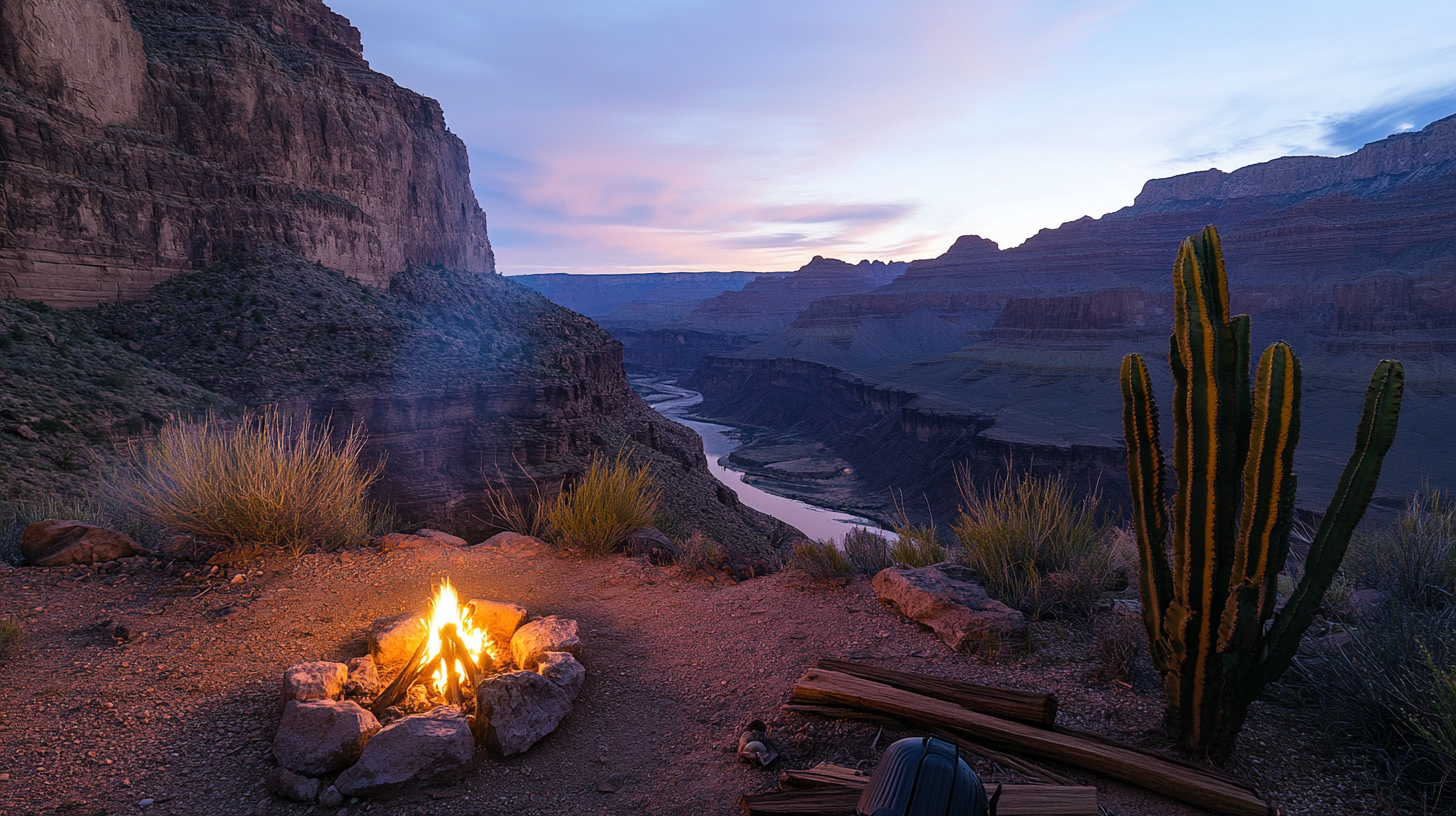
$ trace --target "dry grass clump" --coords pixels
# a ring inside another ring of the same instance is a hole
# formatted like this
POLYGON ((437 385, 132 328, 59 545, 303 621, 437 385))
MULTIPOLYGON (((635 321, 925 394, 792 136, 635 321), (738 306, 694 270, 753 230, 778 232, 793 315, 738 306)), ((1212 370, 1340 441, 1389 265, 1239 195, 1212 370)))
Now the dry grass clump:
POLYGON ((864 527, 855 527, 843 537, 842 548, 844 556, 852 567, 855 573, 873 575, 895 564, 891 543, 886 537, 864 527))
POLYGON ((788 564, 803 573, 807 578, 815 582, 841 585, 845 584, 854 573, 855 568, 832 540, 826 541, 801 540, 794 543, 788 564))
POLYGON ((517 461, 517 465, 531 482, 533 495, 521 496, 509 488, 502 474, 497 472, 500 486, 489 482, 483 492, 483 504, 489 518, 476 520, 506 531, 544 539, 548 532, 547 510, 550 505, 539 483, 517 461))
POLYGON ((698 530, 679 544, 677 555, 677 563, 690 573, 706 574, 721 569, 725 560, 724 555, 718 544, 710 537, 698 530))
POLYGON ((557 545, 597 556, 610 554, 627 535, 639 529, 653 525, 661 498, 660 489, 656 486, 646 465, 634 466, 630 463, 630 452, 622 451, 611 461, 599 455, 594 456, 588 471, 576 485, 559 493, 548 505, 545 516, 557 545))
POLYGON ((1111 615, 1104 615, 1094 628, 1094 635, 1098 665, 1094 671, 1095 678, 1103 682, 1121 681, 1125 683, 1131 682, 1137 659, 1146 647, 1146 628, 1139 617, 1114 611, 1111 615))
POLYGON ((890 546, 890 555, 894 562, 911 567, 924 567, 947 560, 947 552, 940 538, 933 516, 928 516, 929 520, 925 523, 914 522, 907 515, 902 496, 896 499, 897 519, 891 526, 899 538, 890 546))
POLYGON ((19 649, 25 638, 25 633, 21 626, 13 620, 7 618, 0 621, 0 659, 7 659, 18 653, 19 649))
POLYGON ((1095 489, 1080 501, 1075 499, 1064 477, 1007 476, 985 493, 980 492, 963 471, 956 480, 964 505, 952 528, 961 547, 956 559, 978 572, 990 595, 1037 618, 1051 613, 1085 618, 1102 591, 1116 586, 1125 575, 1111 554, 1109 530, 1096 517, 1101 494, 1095 489))
POLYGON ((327 425, 315 429, 305 424, 297 429, 275 409, 248 414, 239 423, 224 422, 213 415, 201 420, 180 420, 164 426, 153 443, 131 449, 133 467, 117 476, 112 485, 120 499, 145 519, 172 530, 236 546, 255 544, 285 548, 298 554, 315 545, 330 548, 365 541, 376 531, 377 512, 368 498, 368 490, 382 470, 382 463, 368 469, 359 465, 365 434, 357 427, 339 442, 331 439, 327 425))

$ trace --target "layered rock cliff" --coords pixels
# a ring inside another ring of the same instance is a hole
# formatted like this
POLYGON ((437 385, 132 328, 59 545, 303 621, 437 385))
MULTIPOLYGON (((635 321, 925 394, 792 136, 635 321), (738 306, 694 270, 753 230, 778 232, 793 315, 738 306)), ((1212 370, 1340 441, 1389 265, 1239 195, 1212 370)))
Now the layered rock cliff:
POLYGON ((275 244, 378 287, 410 264, 435 264, 485 274, 495 271, 483 215, 471 191, 465 146, 447 130, 439 105, 368 69, 357 30, 321 3, 272 0, 5 0, 0 12, 0 195, 0 293, 72 307, 136 297, 163 279, 262 245, 275 244))
MULTIPOLYGON (((279 404, 293 414, 368 430, 371 457, 385 458, 384 493, 409 520, 450 519, 461 532, 482 526, 481 491, 488 482, 553 489, 582 471, 595 453, 628 450, 651 466, 664 488, 676 533, 704 530, 732 553, 767 553, 772 520, 744 507, 709 474, 698 437, 654 413, 625 383, 620 344, 590 321, 496 275, 482 213, 471 190, 464 146, 446 129, 439 105, 368 69, 356 30, 316 0, 3 0, 0 17, 0 295, 74 308, 64 322, 97 342, 96 359, 186 397, 167 406, 279 404)), ((95 386, 110 376, 89 366, 48 394, 36 427, 64 428, 79 404, 96 401, 103 412, 115 399, 95 386)), ((74 346, 53 337, 46 345, 26 344, 23 370, 65 368, 74 346)), ((46 437, 15 435, 6 441, 31 470, 60 466, 46 437)), ((16 348, 0 349, 0 379, 15 362, 16 348)))

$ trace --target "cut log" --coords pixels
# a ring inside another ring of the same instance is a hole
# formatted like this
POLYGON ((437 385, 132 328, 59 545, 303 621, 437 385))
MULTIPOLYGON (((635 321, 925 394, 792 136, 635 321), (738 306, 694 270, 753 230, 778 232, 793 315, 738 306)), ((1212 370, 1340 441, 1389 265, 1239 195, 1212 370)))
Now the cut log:
POLYGON ((1272 816, 1277 813, 1250 790, 1208 773, 1122 747, 969 711, 959 705, 843 673, 816 669, 806 673, 794 686, 791 703, 859 708, 885 714, 928 729, 955 731, 998 749, 1008 749, 1092 770, 1212 811, 1240 816, 1272 816))
POLYGON ((956 744, 962 751, 975 754, 993 763, 1028 777, 1041 780, 1049 784, 1063 786, 1080 786, 1079 782, 1063 775, 1056 773, 1028 760, 988 748, 954 733, 942 733, 935 735, 956 744))
MULTIPOLYGON (((1001 795, 997 805, 997 816, 1100 816, 1096 788, 1083 786, 1074 787, 1023 785, 1001 785, 1001 795)), ((744 812, 750 816, 775 816, 779 814, 816 814, 820 816, 853 816, 862 789, 849 787, 777 791, 741 797, 740 802, 744 812)), ((995 794, 998 784, 986 785, 988 795, 995 794)))
POLYGON ((822 706, 790 703, 780 707, 783 711, 822 716, 840 719, 847 719, 870 722, 892 729, 902 731, 912 730, 907 724, 887 716, 857 709, 829 706, 822 706))
POLYGON ((834 787, 845 788, 863 788, 869 782, 869 775, 864 772, 841 766, 825 763, 808 769, 790 770, 784 771, 779 778, 780 790, 834 787))
POLYGON ((1058 700, 1052 695, 1007 689, 913 673, 870 666, 849 661, 825 658, 818 661, 817 668, 851 675, 930 697, 958 704, 970 710, 1003 718, 1048 727, 1054 725, 1058 700))

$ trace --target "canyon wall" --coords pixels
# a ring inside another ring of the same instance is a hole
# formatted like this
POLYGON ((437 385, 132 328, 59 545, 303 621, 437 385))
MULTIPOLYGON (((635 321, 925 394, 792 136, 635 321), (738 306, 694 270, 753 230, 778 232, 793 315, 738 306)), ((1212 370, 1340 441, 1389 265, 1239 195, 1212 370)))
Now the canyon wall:
POLYGON ((285 2, 274 0, 4 0, 0 7, 0 190, 0 294, 73 307, 136 297, 163 279, 257 247, 276 244, 377 287, 410 264, 435 264, 487 274, 495 271, 483 215, 472 192, 465 146, 447 129, 439 105, 368 69, 357 30, 316 0, 285 2))

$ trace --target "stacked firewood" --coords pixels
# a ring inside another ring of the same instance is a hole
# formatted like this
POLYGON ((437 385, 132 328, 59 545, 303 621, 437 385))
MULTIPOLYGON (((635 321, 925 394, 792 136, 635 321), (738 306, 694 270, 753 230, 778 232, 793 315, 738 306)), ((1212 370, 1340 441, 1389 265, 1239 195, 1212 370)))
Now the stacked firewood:
MULTIPOLYGON (((1274 816, 1278 813, 1243 783, 1206 766, 1166 756, 1093 734, 1055 725, 1056 701, 1053 696, 996 688, 826 658, 795 683, 786 711, 875 722, 903 731, 916 730, 935 734, 974 754, 1044 784, 1000 786, 999 815, 1036 814, 1043 816, 1098 816, 1097 789, 1081 785, 1024 757, 1049 760, 1103 774, 1215 812, 1243 816, 1274 816)), ((742 797, 741 804, 750 816, 777 814, 851 815, 868 777, 850 769, 825 764, 813 769, 784 773, 779 791, 742 797)))

